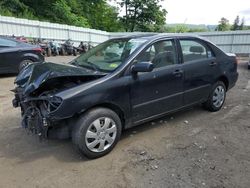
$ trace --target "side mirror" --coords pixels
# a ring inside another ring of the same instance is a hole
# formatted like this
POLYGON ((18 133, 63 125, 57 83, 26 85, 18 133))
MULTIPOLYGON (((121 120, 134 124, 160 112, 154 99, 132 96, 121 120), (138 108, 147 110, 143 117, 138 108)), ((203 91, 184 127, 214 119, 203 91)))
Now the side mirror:
POLYGON ((152 63, 148 62, 139 62, 141 63, 137 63, 131 67, 132 74, 133 73, 144 72, 150 72, 154 69, 154 65, 152 63))

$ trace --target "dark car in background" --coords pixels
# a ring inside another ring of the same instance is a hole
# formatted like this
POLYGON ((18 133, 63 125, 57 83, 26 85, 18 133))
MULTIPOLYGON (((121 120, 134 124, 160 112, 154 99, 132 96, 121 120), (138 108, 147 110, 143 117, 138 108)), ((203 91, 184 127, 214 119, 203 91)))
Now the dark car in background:
POLYGON ((238 78, 236 56, 232 54, 227 54, 211 43, 198 37, 179 35, 138 35, 111 39, 99 45, 77 58, 69 64, 41 63, 29 65, 16 77, 15 99, 13 101, 13 107, 21 107, 22 126, 42 137, 72 138, 73 143, 79 151, 89 158, 101 157, 111 151, 119 140, 122 130, 163 116, 197 104, 202 104, 207 109, 214 112, 220 110, 226 98, 226 92, 234 86, 238 78))
POLYGON ((0 37, 0 74, 7 73, 17 73, 24 67, 31 63, 38 62, 42 62, 44 61, 44 57, 42 54, 42 49, 38 46, 33 45, 29 44, 13 39, 6 37, 0 37))

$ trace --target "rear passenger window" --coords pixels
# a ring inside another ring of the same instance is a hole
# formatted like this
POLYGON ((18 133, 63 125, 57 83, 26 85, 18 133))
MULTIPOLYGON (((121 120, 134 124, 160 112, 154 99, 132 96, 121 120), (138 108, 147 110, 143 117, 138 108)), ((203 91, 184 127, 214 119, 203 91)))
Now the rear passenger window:
POLYGON ((204 45, 196 41, 190 40, 180 40, 180 44, 182 49, 183 59, 184 63, 187 62, 198 60, 207 59, 213 57, 215 57, 214 56, 211 50, 210 50, 204 45))

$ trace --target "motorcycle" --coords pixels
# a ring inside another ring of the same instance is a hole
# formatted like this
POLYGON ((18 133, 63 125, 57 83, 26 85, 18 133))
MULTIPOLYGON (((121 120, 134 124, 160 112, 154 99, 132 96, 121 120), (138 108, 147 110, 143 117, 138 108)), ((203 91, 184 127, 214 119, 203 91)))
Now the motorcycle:
POLYGON ((60 50, 61 52, 61 47, 58 43, 54 41, 50 41, 48 44, 51 50, 51 54, 53 54, 55 56, 59 55, 60 50))
POLYGON ((62 44, 61 54, 64 55, 72 55, 72 53, 75 57, 77 54, 77 48, 73 46, 73 41, 72 43, 70 39, 66 41, 64 41, 66 42, 62 44))
POLYGON ((79 54, 82 54, 87 52, 87 45, 82 42, 80 44, 76 49, 79 54))

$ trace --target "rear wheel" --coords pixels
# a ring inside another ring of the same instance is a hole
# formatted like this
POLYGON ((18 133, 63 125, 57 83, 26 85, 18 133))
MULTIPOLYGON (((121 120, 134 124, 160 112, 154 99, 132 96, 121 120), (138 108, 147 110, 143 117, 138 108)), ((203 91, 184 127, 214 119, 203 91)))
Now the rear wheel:
POLYGON ((212 88, 211 92, 208 99, 204 104, 204 107, 210 111, 214 112, 220 110, 222 107, 224 103, 226 96, 226 89, 225 85, 222 81, 218 81, 212 88))
POLYGON ((72 134, 72 141, 75 145, 78 151, 79 151, 84 155, 89 158, 96 158, 101 157, 109 153, 114 147, 120 138, 121 132, 121 121, 118 115, 113 111, 109 109, 105 108, 97 108, 88 112, 81 117, 77 122, 77 123, 73 129, 72 134))
POLYGON ((47 51, 47 57, 50 57, 52 53, 52 52, 51 48, 48 48, 47 51))
POLYGON ((66 55, 65 49, 63 48, 61 48, 61 55, 64 56, 66 55))
POLYGON ((76 56, 77 54, 77 50, 75 48, 73 51, 73 55, 76 56))
POLYGON ((26 59, 27 60, 23 60, 19 65, 19 72, 24 68, 30 64, 34 63, 33 62, 32 60, 26 59))

